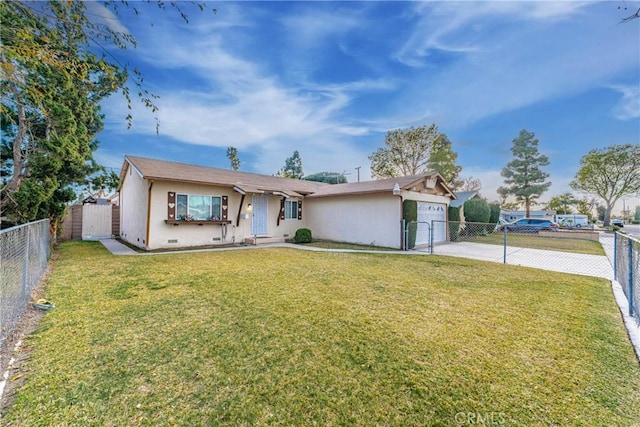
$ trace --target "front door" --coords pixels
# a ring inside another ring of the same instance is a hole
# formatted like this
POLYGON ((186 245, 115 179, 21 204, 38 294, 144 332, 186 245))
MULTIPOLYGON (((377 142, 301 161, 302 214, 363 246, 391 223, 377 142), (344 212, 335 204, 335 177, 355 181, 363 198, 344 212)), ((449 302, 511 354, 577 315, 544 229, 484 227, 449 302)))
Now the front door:
POLYGON ((268 234, 268 196, 260 195, 253 195, 252 200, 252 208, 253 212, 252 223, 252 235, 263 236, 268 234))

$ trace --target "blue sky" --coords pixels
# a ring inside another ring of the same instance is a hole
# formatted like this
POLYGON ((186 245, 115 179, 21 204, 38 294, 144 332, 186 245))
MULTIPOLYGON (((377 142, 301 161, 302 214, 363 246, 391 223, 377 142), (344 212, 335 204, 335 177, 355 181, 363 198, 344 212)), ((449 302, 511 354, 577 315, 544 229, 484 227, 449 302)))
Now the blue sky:
POLYGON ((186 25, 177 14, 141 6, 142 16, 109 17, 106 22, 131 33, 138 41, 137 49, 115 55, 143 71, 146 88, 159 95, 159 136, 152 113, 135 104, 133 128, 126 130, 126 104, 120 95, 104 101, 105 129, 99 136, 101 144, 95 158, 107 167, 120 168, 125 154, 227 168, 226 147, 237 146, 243 171, 274 174, 295 149, 300 152, 305 175, 323 171, 347 172, 349 181, 355 181, 358 165, 362 180, 370 179, 368 156, 383 145, 387 130, 434 123, 451 139, 464 175, 481 179, 484 197, 497 200, 496 188, 503 183, 499 171, 511 158, 510 145, 522 128, 534 132, 540 141, 540 152, 549 155, 552 186, 542 199, 567 191, 582 156, 592 149, 614 144, 640 143, 640 19, 620 25, 619 21, 640 7, 640 2, 580 2, 574 1, 504 2, 463 2, 216 2, 217 14, 188 11, 190 22, 186 25))

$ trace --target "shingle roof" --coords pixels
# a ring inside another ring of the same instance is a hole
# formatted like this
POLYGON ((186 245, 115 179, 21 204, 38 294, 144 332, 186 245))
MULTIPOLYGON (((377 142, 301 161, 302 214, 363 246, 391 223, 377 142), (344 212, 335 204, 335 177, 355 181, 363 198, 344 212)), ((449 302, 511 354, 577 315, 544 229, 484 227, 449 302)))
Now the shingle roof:
POLYGON ((447 192, 453 194, 443 183, 441 176, 436 172, 427 172, 423 174, 411 176, 390 178, 377 180, 352 183, 338 184, 328 186, 320 188, 315 192, 307 197, 310 198, 362 194, 388 192, 392 192, 396 182, 402 190, 409 190, 429 178, 438 178, 440 183, 447 192))
POLYGON ((235 188, 248 193, 267 192, 294 197, 302 196, 311 197, 321 197, 388 192, 392 192, 396 182, 402 190, 408 190, 421 184, 429 178, 436 178, 442 189, 454 198, 453 192, 447 187, 442 178, 437 172, 428 172, 420 175, 332 185, 325 183, 278 177, 223 169, 133 156, 125 156, 125 165, 121 173, 123 179, 128 163, 134 166, 146 179, 222 186, 235 188))
POLYGON ((476 191, 469 191, 465 192, 457 192, 455 193, 457 200, 453 201, 449 204, 453 207, 459 207, 463 205, 466 201, 475 197, 479 193, 476 191))
MULTIPOLYGON (((268 192, 282 192, 288 195, 310 194, 323 187, 330 186, 329 184, 317 182, 271 176, 189 164, 131 156, 125 156, 125 168, 127 162, 134 166, 146 179, 153 180, 183 182, 231 187, 235 187, 253 192, 263 191, 268 192)), ((126 170, 123 168, 123 175, 126 170)))

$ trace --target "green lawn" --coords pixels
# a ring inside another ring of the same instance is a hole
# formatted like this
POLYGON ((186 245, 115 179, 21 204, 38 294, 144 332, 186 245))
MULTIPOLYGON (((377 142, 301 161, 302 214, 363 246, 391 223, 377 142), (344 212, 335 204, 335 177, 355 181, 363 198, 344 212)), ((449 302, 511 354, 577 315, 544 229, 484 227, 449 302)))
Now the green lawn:
MULTIPOLYGON (((600 243, 595 241, 575 239, 549 237, 533 234, 515 233, 511 232, 507 234, 507 246, 558 251, 579 253, 597 255, 606 255, 600 243)), ((485 235, 465 236, 460 236, 460 240, 481 243, 500 245, 504 245, 504 234, 500 232, 485 235)))
POLYGON ((356 244, 343 242, 339 242, 324 240, 314 240, 313 242, 301 244, 303 246, 307 246, 326 249, 354 250, 375 251, 397 251, 400 249, 384 247, 377 246, 356 244))
POLYGON ((37 332, 24 344, 34 350, 23 369, 28 379, 3 421, 12 425, 98 425, 102 426, 169 425, 454 425, 479 415, 501 425, 628 426, 640 421, 640 371, 606 280, 448 257, 312 252, 281 248, 123 257, 112 256, 97 242, 63 243, 45 294, 57 307, 46 314, 37 332))

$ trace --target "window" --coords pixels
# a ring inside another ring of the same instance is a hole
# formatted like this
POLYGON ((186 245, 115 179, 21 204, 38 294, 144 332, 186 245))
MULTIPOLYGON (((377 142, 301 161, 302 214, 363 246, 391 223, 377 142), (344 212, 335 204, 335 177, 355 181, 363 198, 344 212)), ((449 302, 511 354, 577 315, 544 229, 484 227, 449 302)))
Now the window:
POLYGON ((291 201, 287 200, 286 202, 285 200, 285 219, 298 219, 298 202, 296 201, 291 201))
POLYGON ((221 219, 221 197, 216 196, 177 194, 176 213, 176 220, 212 220, 216 221, 221 219))

